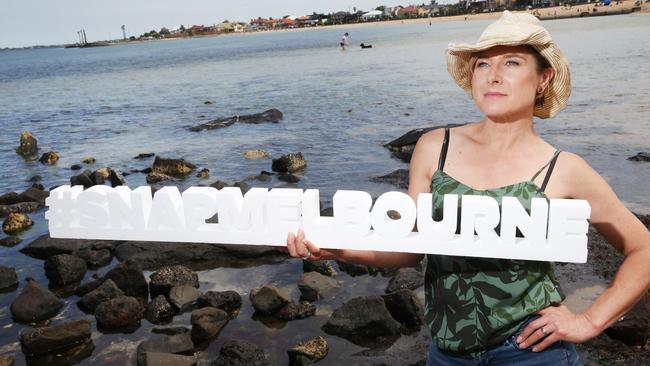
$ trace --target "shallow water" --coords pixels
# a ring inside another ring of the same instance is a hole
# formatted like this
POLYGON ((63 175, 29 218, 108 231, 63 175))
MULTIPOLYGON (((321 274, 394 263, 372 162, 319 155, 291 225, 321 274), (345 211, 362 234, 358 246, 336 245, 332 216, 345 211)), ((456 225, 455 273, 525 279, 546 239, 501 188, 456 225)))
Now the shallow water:
MULTIPOLYGON (((406 166, 380 146, 413 128, 478 120, 480 115, 467 95, 455 85, 445 70, 444 47, 451 41, 473 41, 488 21, 376 26, 362 28, 273 33, 159 42, 88 49, 49 49, 0 52, 0 164, 3 168, 0 193, 28 188, 27 178, 39 173, 46 187, 68 183, 73 172, 67 168, 89 155, 98 158, 91 170, 107 165, 119 171, 148 167, 152 160, 132 160, 138 153, 153 152, 164 157, 183 158, 213 173, 207 181, 192 177, 178 184, 182 188, 219 179, 234 182, 271 168, 271 159, 245 160, 241 154, 248 149, 266 148, 273 157, 301 150, 309 163, 297 187, 321 189, 321 198, 327 203, 336 189, 362 189, 376 196, 395 187, 368 180, 406 166), (275 107, 285 114, 280 124, 240 125, 195 134, 186 128, 219 117, 260 112, 275 107), (13 152, 24 129, 38 137, 41 151, 57 150, 62 158, 54 167, 25 161, 13 152), (352 44, 373 43, 373 49, 340 51, 337 45, 340 33, 350 31, 352 44)), ((650 176, 650 165, 625 160, 640 151, 648 151, 650 136, 650 76, 646 66, 650 51, 648 14, 617 16, 544 22, 571 62, 574 89, 568 108, 553 120, 536 122, 539 133, 559 149, 577 152, 605 177, 628 207, 640 213, 650 213, 650 198, 645 189, 650 176)), ((362 294, 382 294, 387 278, 337 276, 344 285, 337 297, 318 303, 318 316, 288 323, 278 330, 251 319, 252 308, 246 297, 251 288, 273 282, 298 297, 296 284, 301 273, 300 261, 287 261, 282 264, 245 269, 216 269, 199 272, 201 291, 235 289, 245 298, 241 314, 205 352, 214 356, 225 339, 240 337, 260 343, 280 365, 286 362, 287 346, 322 333, 320 329, 330 311, 343 301, 362 294)), ((95 350, 82 364, 122 364, 137 340, 148 337, 151 325, 145 321, 133 335, 106 335, 94 330, 95 350)), ((0 248, 0 264, 16 267, 21 280, 30 275, 45 284, 42 262, 24 256, 16 251, 47 231, 42 211, 30 215, 37 224, 22 235, 23 243, 14 248, 0 248)), ((8 307, 19 291, 0 295, 0 353, 16 349, 17 365, 25 364, 16 342, 22 325, 13 325, 8 307)), ((362 349, 338 337, 328 337, 332 351, 323 364, 335 364, 362 349)), ((58 319, 80 318, 73 295, 58 319)), ((131 188, 146 184, 142 173, 125 177, 131 188)), ((591 298, 594 291, 570 288, 577 298, 591 298)), ((189 324, 189 313, 175 317, 174 325, 189 324)))

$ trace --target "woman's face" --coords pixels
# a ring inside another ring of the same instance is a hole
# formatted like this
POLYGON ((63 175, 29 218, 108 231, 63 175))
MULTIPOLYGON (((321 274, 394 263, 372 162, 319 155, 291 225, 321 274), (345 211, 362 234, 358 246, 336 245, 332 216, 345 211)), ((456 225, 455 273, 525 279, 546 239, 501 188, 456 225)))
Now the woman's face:
POLYGON ((514 120, 522 118, 532 118, 537 90, 542 88, 546 88, 553 74, 553 69, 548 69, 539 74, 538 67, 533 51, 526 46, 497 46, 476 54, 477 59, 473 70, 472 81, 472 96, 479 109, 488 117, 493 120, 514 120))

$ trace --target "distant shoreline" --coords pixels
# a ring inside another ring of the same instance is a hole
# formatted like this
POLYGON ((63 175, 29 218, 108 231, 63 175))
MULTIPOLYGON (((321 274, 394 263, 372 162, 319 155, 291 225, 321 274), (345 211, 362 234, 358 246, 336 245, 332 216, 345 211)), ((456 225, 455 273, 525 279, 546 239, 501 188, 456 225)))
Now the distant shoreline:
MULTIPOLYGON (((297 32, 323 29, 352 28, 391 25, 439 23, 449 22, 482 20, 495 19, 501 16, 502 12, 492 12, 490 13, 466 14, 461 15, 438 17, 395 20, 376 21, 359 23, 339 24, 323 26, 283 29, 235 33, 226 33, 199 35, 188 37, 182 37, 166 38, 154 40, 113 41, 98 41, 92 43, 110 46, 146 43, 160 41, 167 41, 226 36, 240 36, 258 34, 266 34, 274 32, 297 32)), ((599 16, 620 15, 629 14, 634 12, 643 13, 650 13, 650 3, 646 2, 637 7, 634 0, 623 0, 617 6, 615 2, 608 6, 596 6, 592 3, 568 7, 558 6, 546 8, 541 8, 525 11, 535 15, 542 20, 566 19, 599 16)), ((86 48, 75 46, 71 44, 36 46, 0 49, 0 51, 33 49, 50 48, 86 48)))

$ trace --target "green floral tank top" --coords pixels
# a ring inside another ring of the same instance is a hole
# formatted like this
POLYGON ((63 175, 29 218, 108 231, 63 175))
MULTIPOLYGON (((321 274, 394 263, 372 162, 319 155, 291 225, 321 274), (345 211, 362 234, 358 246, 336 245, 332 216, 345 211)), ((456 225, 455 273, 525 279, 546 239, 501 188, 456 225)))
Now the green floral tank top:
MULTIPOLYGON (((560 303, 565 297, 554 275, 554 268, 552 262, 434 255, 427 255, 427 265, 425 277, 425 318, 433 340, 439 349, 446 351, 473 354, 501 343, 514 333, 528 316, 548 306, 560 303)), ((448 136, 447 131, 439 168, 432 177, 431 188, 433 199, 433 218, 438 221, 442 220, 444 194, 457 194, 459 198, 463 195, 483 195, 495 198, 501 207, 501 198, 505 196, 517 197, 521 203, 529 212, 532 198, 538 197, 548 199, 544 192, 532 180, 547 166, 544 166, 531 180, 489 190, 475 190, 443 172, 448 136)), ((549 167, 543 188, 547 183, 558 152, 556 152, 549 167)))

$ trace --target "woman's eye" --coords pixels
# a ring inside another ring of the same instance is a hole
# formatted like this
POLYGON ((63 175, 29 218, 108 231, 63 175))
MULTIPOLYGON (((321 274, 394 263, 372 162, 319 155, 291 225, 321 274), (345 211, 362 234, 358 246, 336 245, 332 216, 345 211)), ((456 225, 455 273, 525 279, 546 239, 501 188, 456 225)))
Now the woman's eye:
POLYGON ((521 64, 517 61, 513 60, 508 60, 506 63, 506 65, 513 66, 517 66, 521 64))
POLYGON ((489 65, 485 62, 480 61, 476 63, 476 68, 479 68, 488 66, 489 65))

